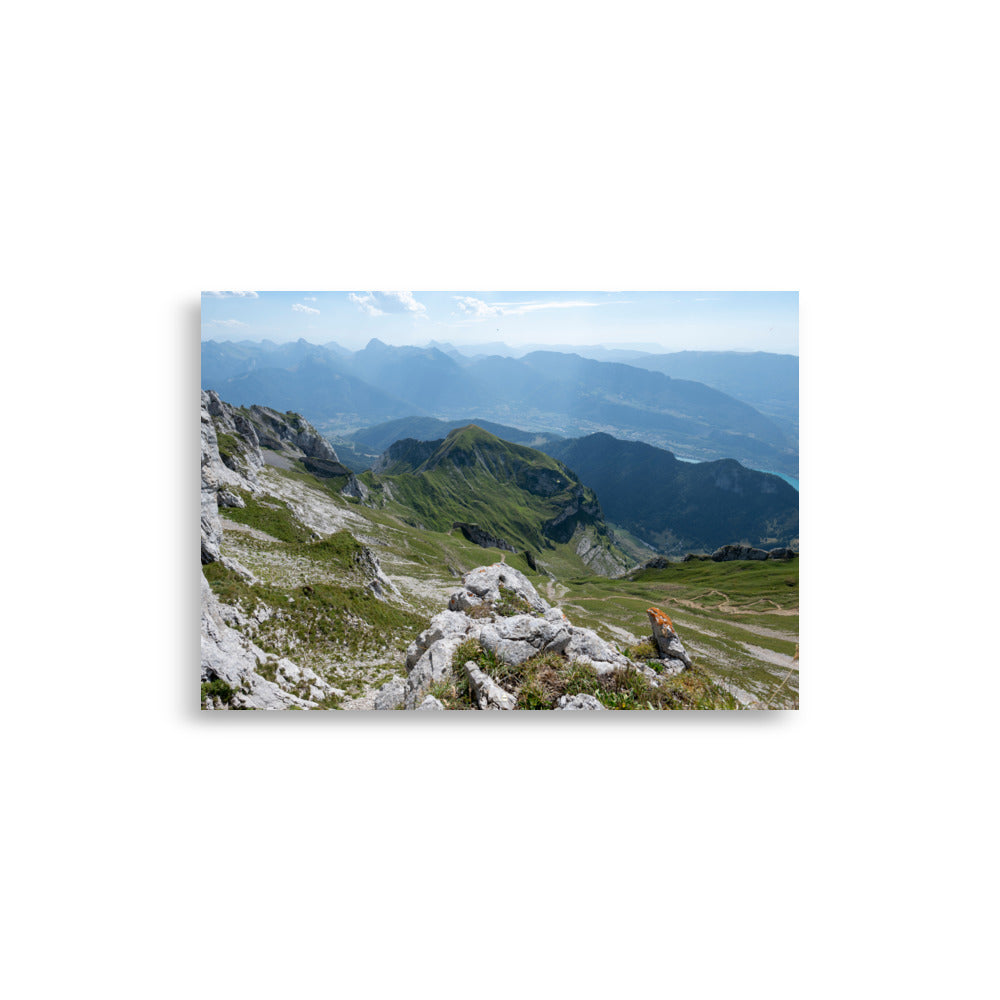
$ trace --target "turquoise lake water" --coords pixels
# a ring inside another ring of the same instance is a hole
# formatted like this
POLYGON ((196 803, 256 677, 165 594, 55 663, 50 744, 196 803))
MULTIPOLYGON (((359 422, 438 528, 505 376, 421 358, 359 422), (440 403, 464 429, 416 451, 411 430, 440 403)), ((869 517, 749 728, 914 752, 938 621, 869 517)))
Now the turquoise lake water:
MULTIPOLYGON (((789 484, 797 491, 799 490, 799 480, 783 473, 765 469, 756 469, 754 470, 777 476, 789 484)), ((701 464, 696 460, 686 459, 676 455, 679 461, 683 461, 692 464, 701 464)))

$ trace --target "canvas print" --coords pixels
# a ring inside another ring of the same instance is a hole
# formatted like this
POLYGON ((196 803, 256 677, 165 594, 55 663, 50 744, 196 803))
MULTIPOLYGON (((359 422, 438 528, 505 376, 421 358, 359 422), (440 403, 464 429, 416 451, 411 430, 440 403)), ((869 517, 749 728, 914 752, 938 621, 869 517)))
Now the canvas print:
POLYGON ((201 708, 207 710, 457 711, 776 710, 798 709, 798 296, 796 292, 538 292, 219 291, 202 293, 201 392, 201 708))

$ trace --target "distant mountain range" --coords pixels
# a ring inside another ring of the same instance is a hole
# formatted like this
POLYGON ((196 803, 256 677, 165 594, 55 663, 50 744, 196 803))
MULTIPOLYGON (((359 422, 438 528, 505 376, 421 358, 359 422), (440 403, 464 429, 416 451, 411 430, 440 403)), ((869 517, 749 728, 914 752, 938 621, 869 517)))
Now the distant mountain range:
MULTIPOLYGON (((726 457, 793 475, 797 474, 796 414, 777 406, 776 421, 745 401, 700 381, 674 377, 649 367, 683 355, 638 355, 626 364, 555 351, 534 351, 519 358, 490 355, 471 358, 450 347, 391 347, 375 339, 353 354, 335 344, 315 345, 302 340, 292 344, 206 341, 202 346, 202 385, 237 404, 262 403, 278 410, 297 410, 327 433, 348 434, 363 426, 406 417, 433 417, 451 423, 468 422, 468 413, 481 413, 483 420, 561 436, 606 432, 673 449, 688 459, 707 460, 726 457)), ((752 374, 755 364, 780 381, 775 364, 751 361, 744 380, 732 372, 732 358, 714 364, 704 351, 703 363, 745 394, 774 395, 763 374, 752 374)), ((796 384, 784 394, 797 396, 797 359, 793 359, 796 384)), ((789 380, 792 368, 784 362, 789 380)))

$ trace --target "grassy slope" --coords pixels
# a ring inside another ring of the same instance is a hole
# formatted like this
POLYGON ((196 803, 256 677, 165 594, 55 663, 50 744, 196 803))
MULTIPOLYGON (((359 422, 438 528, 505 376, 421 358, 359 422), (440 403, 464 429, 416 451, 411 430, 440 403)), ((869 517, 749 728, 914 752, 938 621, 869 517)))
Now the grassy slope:
MULTIPOLYGON (((341 498, 334 489, 302 470, 287 472, 267 468, 261 475, 269 494, 244 510, 224 511, 224 553, 238 559, 262 580, 252 588, 219 568, 205 568, 213 588, 229 603, 239 603, 247 614, 260 607, 266 620, 243 628, 266 651, 308 665, 353 697, 404 671, 403 650, 433 615, 444 608, 461 575, 476 566, 498 560, 499 552, 472 545, 458 532, 423 531, 405 523, 392 508, 370 509, 341 498), (380 603, 363 588, 364 579, 353 561, 356 543, 345 533, 317 544, 309 539, 326 533, 308 526, 307 502, 345 520, 351 535, 363 537, 403 595, 380 603)), ((563 607, 572 622, 589 627, 622 647, 648 634, 647 606, 659 606, 672 617, 688 650, 705 674, 730 686, 741 700, 773 698, 772 707, 798 707, 798 671, 791 658, 798 640, 798 562, 672 563, 667 570, 642 571, 626 579, 610 580, 582 572, 579 559, 564 545, 545 553, 557 581, 531 570, 520 555, 507 553, 507 562, 527 575, 542 595, 563 607)))
POLYGON ((743 695, 764 702, 773 697, 772 707, 798 708, 798 662, 791 660, 798 644, 798 559, 785 563, 768 561, 675 563, 664 570, 644 570, 620 580, 576 579, 566 582, 567 592, 560 602, 572 621, 602 630, 609 622, 639 637, 649 634, 647 607, 656 606, 665 611, 673 620, 694 661, 712 677, 740 690, 737 696, 743 695))
MULTIPOLYGON (((489 533, 506 540, 520 550, 529 549, 547 565, 562 571, 585 568, 568 542, 568 533, 544 527, 575 501, 575 495, 582 487, 584 503, 597 507, 596 497, 561 462, 539 451, 502 440, 472 425, 451 432, 426 460, 419 448, 414 459, 402 458, 378 476, 363 477, 370 486, 387 479, 397 503, 389 505, 400 516, 424 528, 447 533, 455 521, 473 522, 489 533)), ((592 528, 597 543, 611 550, 614 542, 602 524, 592 528)), ((401 447, 400 454, 408 456, 409 452, 401 447)))

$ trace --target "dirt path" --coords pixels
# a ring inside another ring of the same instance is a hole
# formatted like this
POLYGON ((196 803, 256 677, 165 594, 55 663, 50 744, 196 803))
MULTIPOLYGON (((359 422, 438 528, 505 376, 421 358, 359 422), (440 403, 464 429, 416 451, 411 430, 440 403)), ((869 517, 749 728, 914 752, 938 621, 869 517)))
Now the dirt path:
POLYGON ((760 598, 745 607, 733 605, 728 596, 721 592, 713 590, 708 592, 705 597, 717 595, 723 599, 718 605, 706 606, 687 599, 676 598, 672 599, 675 603, 703 613, 719 612, 734 615, 768 615, 786 617, 796 617, 799 613, 798 608, 790 609, 783 609, 775 602, 766 598, 760 598), (771 605, 771 607, 764 610, 754 610, 751 605, 763 603, 771 605))

